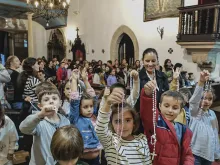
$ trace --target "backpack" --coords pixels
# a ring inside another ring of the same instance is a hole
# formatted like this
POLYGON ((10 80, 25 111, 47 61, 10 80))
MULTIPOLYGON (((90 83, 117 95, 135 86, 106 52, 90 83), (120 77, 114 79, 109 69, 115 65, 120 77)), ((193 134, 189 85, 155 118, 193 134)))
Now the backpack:
MULTIPOLYGON (((7 101, 14 101, 14 86, 12 82, 11 81, 6 83, 5 84, 5 88, 4 86, 5 90, 5 96, 7 101)), ((7 69, 8 72, 10 76, 11 76, 11 75, 13 72, 13 70, 9 69, 7 69)))

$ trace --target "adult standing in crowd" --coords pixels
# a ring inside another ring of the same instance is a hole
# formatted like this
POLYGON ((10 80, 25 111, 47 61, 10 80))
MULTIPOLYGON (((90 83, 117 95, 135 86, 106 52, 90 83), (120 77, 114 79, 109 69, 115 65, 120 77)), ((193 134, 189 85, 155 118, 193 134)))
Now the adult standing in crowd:
MULTIPOLYGON (((10 104, 12 109, 17 110, 21 110, 22 108, 23 101, 22 96, 22 90, 18 88, 17 84, 17 80, 20 73, 17 70, 21 65, 20 61, 17 56, 9 56, 7 59, 6 64, 5 66, 7 70, 10 75, 11 81, 9 83, 5 83, 7 88, 7 84, 14 88, 13 89, 13 95, 12 93, 13 99, 12 97, 8 98, 7 99, 7 100, 10 104)), ((10 89, 5 89, 8 90, 10 89)), ((7 90, 6 92, 8 92, 7 90)))

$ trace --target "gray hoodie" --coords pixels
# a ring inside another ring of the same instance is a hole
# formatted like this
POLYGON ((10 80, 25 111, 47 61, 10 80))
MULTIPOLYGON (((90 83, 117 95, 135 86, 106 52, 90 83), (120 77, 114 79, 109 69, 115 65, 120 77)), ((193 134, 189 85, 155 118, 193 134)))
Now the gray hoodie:
POLYGON ((68 119, 60 114, 58 114, 60 121, 59 123, 52 123, 44 119, 42 120, 38 118, 37 114, 32 114, 34 115, 30 115, 23 121, 22 122, 19 127, 22 133, 30 135, 33 135, 33 142, 31 154, 31 159, 29 165, 53 165, 57 162, 55 162, 50 151, 50 146, 53 134, 55 133, 56 129, 66 125, 69 125, 70 123, 68 119))
POLYGON ((11 80, 10 76, 8 72, 1 63, 0 66, 0 99, 4 99, 4 93, 3 84, 9 82, 11 80))

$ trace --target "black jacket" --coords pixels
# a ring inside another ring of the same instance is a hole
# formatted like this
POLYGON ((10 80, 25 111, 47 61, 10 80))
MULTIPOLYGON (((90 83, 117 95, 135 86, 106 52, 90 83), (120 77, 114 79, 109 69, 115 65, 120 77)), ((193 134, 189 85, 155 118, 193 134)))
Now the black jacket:
MULTIPOLYGON (((157 90, 157 102, 159 103, 161 95, 166 91, 169 90, 169 85, 167 77, 164 73, 156 70, 156 79, 159 90, 158 92, 157 90)), ((146 71, 147 70, 143 67, 139 73, 140 85, 140 89, 142 89, 147 82, 151 80, 150 79, 147 74, 146 71)))

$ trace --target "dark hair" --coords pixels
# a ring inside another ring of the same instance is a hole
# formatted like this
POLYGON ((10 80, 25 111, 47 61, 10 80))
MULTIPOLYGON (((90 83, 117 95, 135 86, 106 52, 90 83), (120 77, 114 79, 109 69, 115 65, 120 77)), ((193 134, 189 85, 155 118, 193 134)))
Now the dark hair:
MULTIPOLYGON (((166 59, 164 62, 164 67, 165 71, 168 71, 172 68, 169 68, 167 64, 169 60, 170 62, 171 60, 170 59, 166 59)), ((171 66, 173 67, 172 63, 171 66)))
POLYGON ((50 148, 52 155, 55 160, 69 161, 70 160, 78 158, 83 155, 84 145, 82 136, 78 129, 75 126, 71 125, 67 125, 69 126, 64 126, 58 129, 57 129, 52 138, 50 148))
POLYGON ((51 86, 52 87, 46 88, 48 89, 43 89, 43 90, 39 92, 37 96, 38 96, 38 100, 40 104, 41 103, 42 97, 47 94, 50 94, 48 95, 53 94, 59 95, 57 96, 60 98, 61 98, 60 94, 58 90, 58 89, 55 88, 51 86))
POLYGON ((166 95, 166 97, 172 97, 177 100, 181 101, 180 107, 183 108, 184 106, 184 99, 181 93, 180 92, 168 90, 169 91, 164 92, 161 96, 160 101, 160 105, 163 101, 163 99, 166 95))
POLYGON ((192 78, 193 74, 194 73, 188 73, 189 77, 188 79, 190 80, 192 78))
POLYGON ((156 50, 153 48, 149 48, 145 50, 142 55, 142 60, 143 60, 146 54, 152 53, 156 55, 157 60, 160 60, 158 58, 158 54, 156 50))
POLYGON ((108 60, 107 63, 110 63, 112 66, 112 61, 110 60, 108 60))
POLYGON ((112 93, 113 89, 116 88, 122 88, 123 89, 125 94, 126 94, 126 89, 125 85, 124 85, 120 83, 116 83, 110 86, 110 93, 112 93))
MULTIPOLYGON (((17 79, 17 84, 19 89, 20 88, 22 90, 24 89, 27 79, 29 76, 33 76, 37 78, 37 72, 32 68, 35 64, 38 61, 35 58, 29 57, 25 59, 23 63, 23 72, 21 72, 21 75, 20 73, 17 79)), ((21 91, 22 93, 24 92, 22 91, 21 91)))
POLYGON ((174 66, 174 71, 176 71, 176 68, 181 68, 183 65, 180 63, 176 63, 174 66))
POLYGON ((131 105, 125 102, 123 104, 123 110, 122 107, 122 103, 118 104, 113 104, 111 107, 112 112, 111 115, 109 124, 110 128, 113 131, 111 132, 115 132, 112 125, 113 115, 119 113, 123 111, 129 111, 131 114, 133 118, 134 123, 134 127, 132 131, 133 134, 139 129, 140 121, 138 113, 131 107, 131 105))

